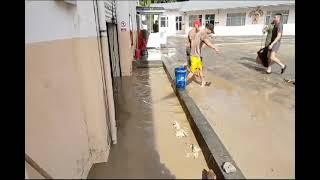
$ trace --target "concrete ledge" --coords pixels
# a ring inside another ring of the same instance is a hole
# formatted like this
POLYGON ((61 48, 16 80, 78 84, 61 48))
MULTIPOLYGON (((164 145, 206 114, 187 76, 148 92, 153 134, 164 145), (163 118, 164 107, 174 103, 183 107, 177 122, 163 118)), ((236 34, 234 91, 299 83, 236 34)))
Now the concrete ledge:
POLYGON ((163 67, 163 64, 161 60, 155 61, 150 61, 140 60, 136 60, 138 61, 133 61, 133 65, 138 68, 156 68, 163 67))
POLYGON ((171 67, 167 62, 163 61, 163 66, 167 74, 168 78, 171 83, 171 85, 175 92, 187 116, 188 120, 205 157, 208 167, 212 169, 216 174, 218 179, 245 179, 245 178, 241 171, 234 161, 229 153, 209 123, 191 97, 184 91, 177 90, 175 87, 174 67, 171 67), (230 162, 236 167, 237 171, 229 174, 225 173, 222 167, 225 162, 230 162))

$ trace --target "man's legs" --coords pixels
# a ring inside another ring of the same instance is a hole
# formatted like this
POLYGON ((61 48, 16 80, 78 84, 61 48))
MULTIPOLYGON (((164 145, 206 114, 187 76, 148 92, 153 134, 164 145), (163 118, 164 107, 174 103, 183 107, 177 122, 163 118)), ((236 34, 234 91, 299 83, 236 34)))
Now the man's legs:
POLYGON ((188 76, 187 77, 187 82, 191 82, 192 77, 193 79, 194 73, 190 72, 189 72, 188 76))
POLYGON ((190 55, 188 55, 187 58, 187 70, 190 71, 191 64, 190 55))
POLYGON ((276 53, 275 51, 271 51, 268 55, 268 59, 269 58, 271 63, 270 64, 267 69, 267 73, 271 73, 271 65, 275 62, 282 68, 280 69, 284 69, 285 67, 285 65, 281 63, 281 61, 276 57, 276 53))
POLYGON ((199 74, 201 82, 201 87, 204 87, 206 83, 204 79, 203 70, 202 66, 199 71, 199 74))
POLYGON ((190 61, 190 65, 188 69, 189 69, 189 72, 187 78, 187 80, 190 84, 191 80, 195 74, 196 72, 197 74, 196 69, 196 63, 193 56, 189 56, 189 59, 187 63, 189 64, 190 61))

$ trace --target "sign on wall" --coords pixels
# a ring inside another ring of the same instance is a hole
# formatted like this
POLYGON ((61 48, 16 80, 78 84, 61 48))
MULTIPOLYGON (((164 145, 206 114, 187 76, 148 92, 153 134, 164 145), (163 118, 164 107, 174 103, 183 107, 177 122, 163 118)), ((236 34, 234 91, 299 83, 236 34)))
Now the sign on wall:
POLYGON ((120 24, 121 33, 122 32, 127 31, 126 22, 125 21, 121 21, 120 24))

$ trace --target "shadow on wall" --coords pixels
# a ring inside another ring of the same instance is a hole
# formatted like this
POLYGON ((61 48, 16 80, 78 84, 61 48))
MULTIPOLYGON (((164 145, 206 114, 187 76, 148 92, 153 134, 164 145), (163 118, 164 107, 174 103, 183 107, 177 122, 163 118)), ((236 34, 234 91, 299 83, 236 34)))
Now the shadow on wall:
POLYGON ((119 91, 115 96, 116 101, 115 103, 116 107, 118 134, 118 143, 111 148, 108 163, 101 163, 93 165, 89 173, 88 178, 92 179, 111 178, 167 178, 172 179, 176 178, 165 165, 161 163, 159 154, 156 150, 155 143, 155 139, 154 122, 153 122, 151 90, 149 82, 149 72, 148 68, 142 68, 133 70, 133 76, 126 77, 122 77, 117 80, 119 91))

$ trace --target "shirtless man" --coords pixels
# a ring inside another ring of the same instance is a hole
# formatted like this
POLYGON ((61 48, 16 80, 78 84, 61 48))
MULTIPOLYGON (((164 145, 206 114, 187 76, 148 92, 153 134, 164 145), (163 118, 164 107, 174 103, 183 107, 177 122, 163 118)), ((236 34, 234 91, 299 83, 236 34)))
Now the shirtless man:
POLYGON ((201 50, 204 44, 209 47, 216 51, 215 52, 219 53, 219 52, 218 48, 213 45, 210 41, 209 35, 214 32, 214 25, 212 24, 208 24, 205 29, 201 30, 197 33, 195 34, 194 39, 191 39, 190 48, 191 46, 190 57, 191 65, 187 80, 190 81, 193 77, 195 74, 200 77, 201 81, 201 87, 204 87, 206 83, 204 80, 203 69, 203 64, 201 58, 201 50))
POLYGON ((191 41, 194 40, 196 33, 200 32, 201 22, 199 20, 195 20, 197 21, 194 21, 194 28, 193 28, 189 31, 186 45, 186 51, 187 59, 187 63, 184 64, 184 67, 188 66, 188 71, 190 71, 189 67, 191 66, 190 56, 191 48, 191 41))

